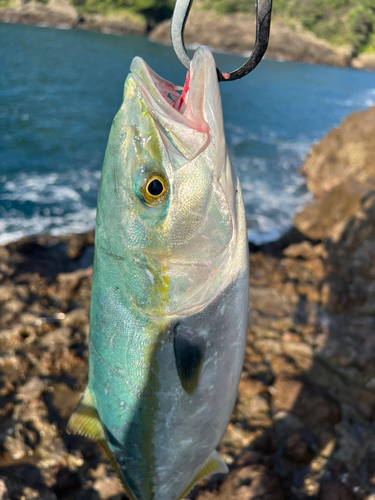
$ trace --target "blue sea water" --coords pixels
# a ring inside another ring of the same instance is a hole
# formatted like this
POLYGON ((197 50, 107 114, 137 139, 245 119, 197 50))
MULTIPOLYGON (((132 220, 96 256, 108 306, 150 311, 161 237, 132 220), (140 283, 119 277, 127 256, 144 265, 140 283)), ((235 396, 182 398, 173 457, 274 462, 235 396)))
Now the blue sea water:
MULTIPOLYGON (((185 71, 176 59, 171 48, 149 42, 146 38, 16 25, 0 24, 0 243, 5 243, 25 235, 48 232, 54 235, 82 231, 94 227, 96 200, 102 162, 111 122, 121 102, 123 86, 132 58, 138 54, 159 74, 177 84, 183 84, 185 71)), ((310 198, 302 178, 297 172, 312 143, 318 140, 352 111, 365 108, 375 103, 375 73, 362 71, 265 60, 252 74, 240 81, 221 84, 227 141, 242 184, 247 213, 249 239, 258 244, 275 239, 290 227, 293 216, 310 198)), ((243 57, 216 53, 215 58, 221 70, 229 71, 243 63, 243 57)))

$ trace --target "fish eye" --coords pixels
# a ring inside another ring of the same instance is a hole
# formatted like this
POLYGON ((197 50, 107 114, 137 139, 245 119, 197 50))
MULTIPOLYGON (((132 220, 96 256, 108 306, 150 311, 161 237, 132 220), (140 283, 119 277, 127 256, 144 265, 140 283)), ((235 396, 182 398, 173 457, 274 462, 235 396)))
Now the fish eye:
POLYGON ((141 189, 142 196, 147 205, 152 206, 156 206, 162 204, 166 198, 168 193, 168 184, 166 178, 162 175, 154 172, 149 174, 145 180, 141 189))

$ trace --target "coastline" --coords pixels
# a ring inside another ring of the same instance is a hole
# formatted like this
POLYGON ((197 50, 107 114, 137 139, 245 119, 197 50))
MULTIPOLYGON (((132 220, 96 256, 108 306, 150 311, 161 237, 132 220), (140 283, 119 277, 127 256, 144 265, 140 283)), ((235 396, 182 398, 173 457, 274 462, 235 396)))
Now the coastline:
MULTIPOLYGON (((119 35, 129 34, 147 36, 153 41, 165 44, 170 44, 170 19, 159 24, 149 33, 146 20, 140 16, 125 14, 104 16, 97 14, 81 14, 66 0, 50 0, 45 4, 33 0, 25 4, 17 4, 12 7, 0 7, 0 22, 16 23, 58 28, 87 30, 119 35)), ((335 47, 309 33, 293 30, 289 27, 276 21, 272 23, 270 42, 266 54, 267 58, 289 61, 370 70, 375 70, 375 54, 364 54, 354 57, 351 47, 335 47)), ((245 54, 251 51, 255 38, 255 16, 243 14, 218 15, 211 11, 192 10, 185 31, 185 40, 187 45, 205 44, 214 49, 237 54, 245 54)))

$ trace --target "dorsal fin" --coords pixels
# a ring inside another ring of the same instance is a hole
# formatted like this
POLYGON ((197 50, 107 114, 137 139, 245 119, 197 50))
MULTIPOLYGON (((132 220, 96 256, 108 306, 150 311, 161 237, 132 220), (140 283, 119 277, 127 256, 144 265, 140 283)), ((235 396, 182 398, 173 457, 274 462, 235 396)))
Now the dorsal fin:
POLYGON ((193 487, 196 483, 205 477, 209 476, 213 474, 221 473, 225 474, 228 473, 228 468, 226 464, 225 464, 215 449, 208 459, 189 485, 178 499, 178 500, 182 500, 193 487))
POLYGON ((174 351, 177 371, 183 388, 189 395, 193 394, 198 385, 200 375, 204 360, 204 345, 197 336, 191 333, 190 329, 184 328, 184 325, 177 324, 174 329, 174 351))

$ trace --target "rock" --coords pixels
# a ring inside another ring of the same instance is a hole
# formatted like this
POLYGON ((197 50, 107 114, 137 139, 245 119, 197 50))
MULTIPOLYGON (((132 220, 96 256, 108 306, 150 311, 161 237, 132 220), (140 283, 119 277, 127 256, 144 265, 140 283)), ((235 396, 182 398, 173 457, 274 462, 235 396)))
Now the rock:
POLYGON ((287 438, 286 443, 286 452, 288 456, 293 462, 300 463, 307 463, 311 461, 313 455, 308 445, 299 434, 293 434, 287 438))
POLYGON ((349 488, 340 481, 327 481, 323 483, 323 484, 318 497, 319 500, 356 500, 357 497, 351 492, 349 488))
POLYGON ((296 342, 284 341, 282 345, 284 353, 292 357, 298 357, 300 356, 312 359, 313 355, 313 350, 311 346, 305 343, 300 342, 296 342))
POLYGON ((363 53, 358 56, 352 59, 351 63, 352 67, 359 69, 375 70, 375 54, 373 53, 363 53))
MULTIPOLYGON (((212 11, 205 11, 193 8, 189 16, 189 20, 186 26, 184 39, 186 44, 203 44, 217 49, 241 54, 248 53, 252 50, 255 39, 255 16, 243 14, 231 14, 219 15, 212 11), (207 26, 211 27, 207 31, 207 26)), ((351 59, 351 48, 335 48, 326 42, 318 39, 313 35, 293 30, 288 26, 277 23, 273 23, 266 57, 292 61, 301 61, 309 63, 348 66, 351 59)), ((170 43, 170 21, 168 20, 157 25, 150 35, 151 40, 163 43, 170 43)))
POLYGON ((9 496, 8 491, 6 484, 5 479, 0 477, 0 500, 9 500, 9 496))
POLYGON ((112 475, 111 477, 106 477, 96 480, 93 486, 94 490, 98 492, 101 500, 105 500, 109 499, 114 500, 123 498, 123 488, 120 481, 117 476, 112 475))
MULTIPOLYGON (((332 130, 318 143, 313 146, 301 170, 306 178, 308 187, 315 195, 320 196, 326 192, 330 191, 348 178, 366 186, 367 182, 375 179, 375 106, 363 111, 359 111, 351 114, 336 128, 332 130)), ((340 204, 339 195, 332 202, 340 204)))
POLYGON ((72 331, 69 327, 61 327, 43 336, 39 344, 43 347, 48 347, 53 348, 59 345, 62 346, 69 346, 71 341, 72 331))
POLYGON ((336 440, 334 434, 330 432, 325 431, 320 434, 319 439, 319 445, 320 453, 323 457, 327 458, 331 455, 334 450, 336 446, 336 440))
MULTIPOLYGON (((0 8, 0 21, 13 23, 32 24, 50 26, 98 31, 117 34, 133 34, 142 35, 146 34, 147 28, 146 18, 140 15, 130 14, 123 11, 114 16, 107 16, 96 14, 81 15, 69 1, 65 0, 50 0, 47 2, 32 1, 15 3, 10 6, 0 8)), ((77 255, 74 250, 77 246, 73 236, 72 241, 71 249, 67 249, 73 258, 77 255)))
POLYGON ((225 479, 217 494, 217 500, 284 500, 284 495, 279 482, 275 474, 264 465, 253 465, 231 472, 225 479))
POLYGON ((320 257, 325 258, 329 257, 323 245, 319 244, 314 246, 308 241, 303 241, 303 242, 295 244, 290 245, 283 250, 283 254, 288 257, 294 258, 298 258, 298 257, 302 258, 306 260, 311 260, 320 257))
POLYGON ((17 398, 21 400, 26 403, 32 402, 39 398, 47 385, 46 381, 42 380, 37 377, 33 377, 25 384, 18 390, 17 398))
POLYGON ((285 411, 294 413, 305 425, 312 429, 334 427, 341 419, 341 413, 339 404, 319 387, 307 387, 302 382, 294 380, 277 379, 273 387, 272 395, 275 408, 280 411, 285 411))
MULTIPOLYGON (((305 236, 314 240, 321 240, 331 236, 336 227, 343 227, 343 223, 360 210, 362 201, 369 195, 372 189, 370 185, 361 183, 349 178, 340 181, 330 189, 321 193, 319 197, 311 204, 307 205, 302 211, 295 216, 294 224, 305 236)), ((374 128, 374 138, 375 136, 375 126, 374 128)))
POLYGON ((15 290, 16 291, 14 286, 10 284, 6 285, 4 285, 0 286, 0 302, 6 302, 12 299, 15 294, 15 290))
POLYGON ((79 476, 76 472, 71 471, 67 468, 63 468, 58 471, 56 478, 56 482, 53 488, 54 492, 60 496, 62 494, 79 489, 81 486, 81 482, 79 476))

